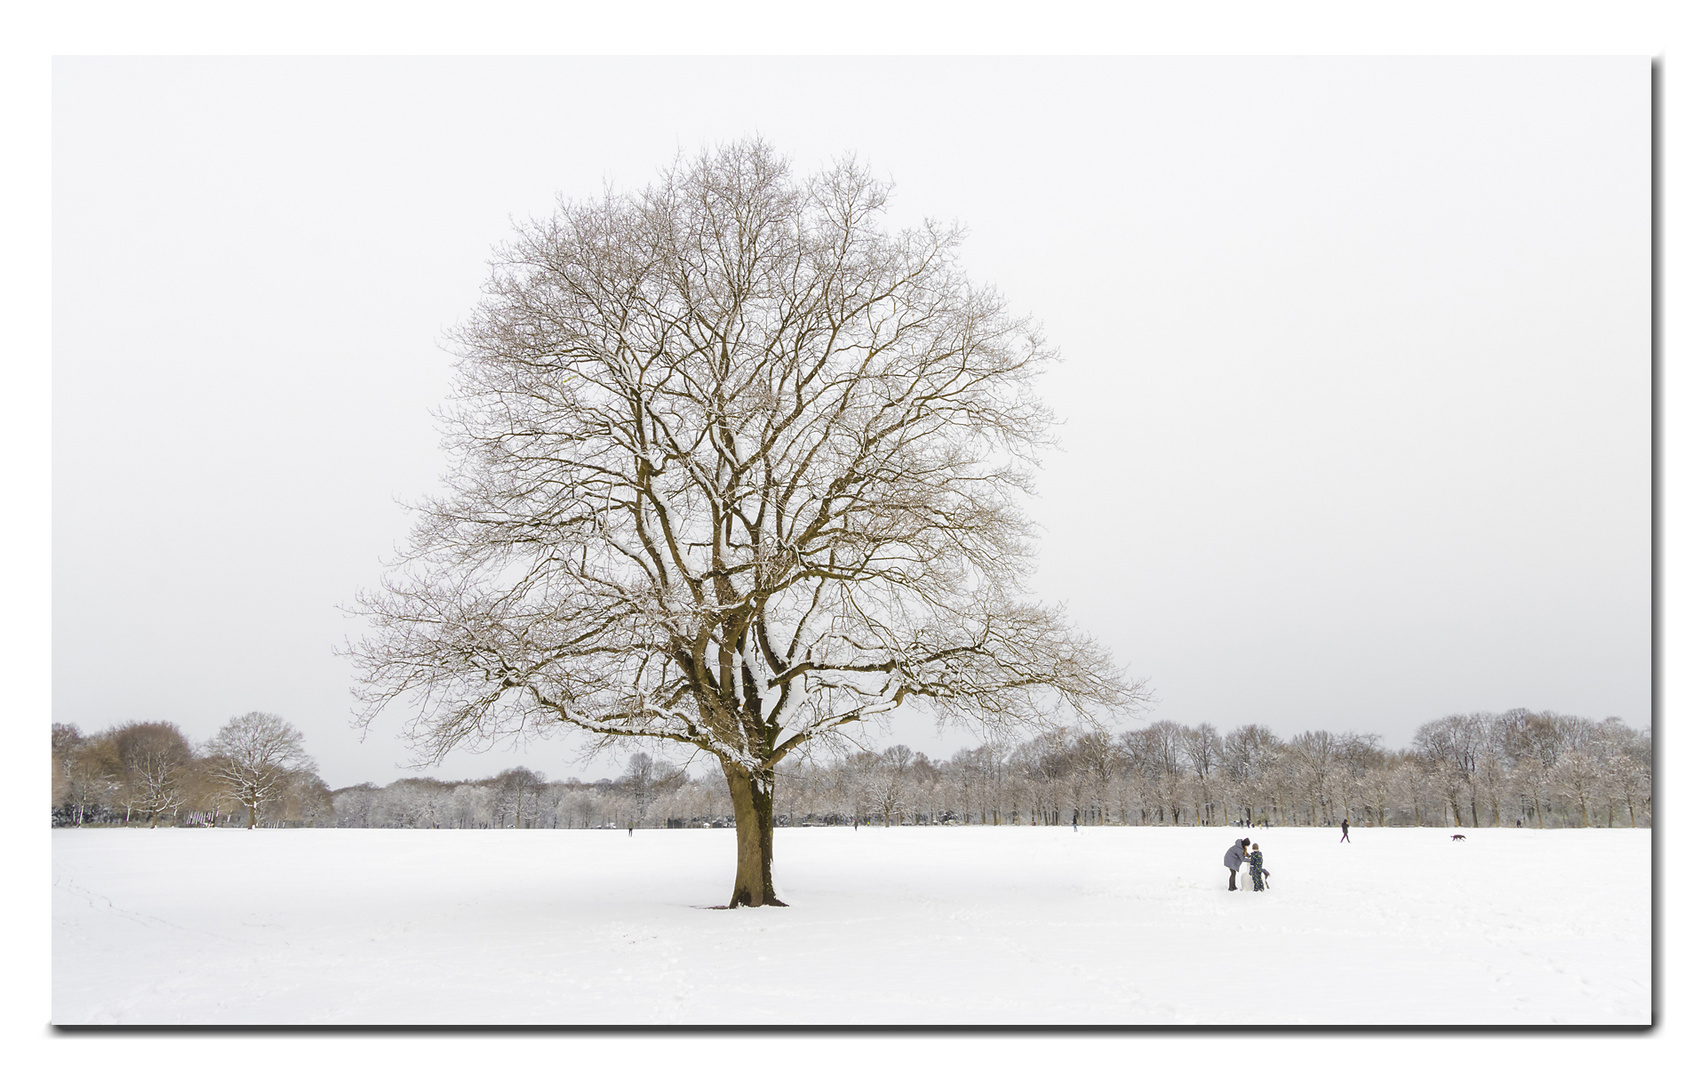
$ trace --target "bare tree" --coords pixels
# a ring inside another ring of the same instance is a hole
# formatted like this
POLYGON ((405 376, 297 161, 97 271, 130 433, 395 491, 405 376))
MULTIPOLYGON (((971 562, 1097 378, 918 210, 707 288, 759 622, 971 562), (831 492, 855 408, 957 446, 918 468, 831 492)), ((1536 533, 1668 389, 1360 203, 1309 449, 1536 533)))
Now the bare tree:
POLYGON ((924 752, 916 752, 907 774, 905 799, 912 811, 912 824, 934 824, 938 816, 944 809, 941 762, 932 761, 924 752))
POLYGON ((915 701, 988 732, 1056 724, 1060 708, 1083 715, 1130 707, 1140 696, 1092 641, 1025 594, 1029 527, 1018 507, 1051 419, 1030 388, 1051 352, 993 290, 971 286, 956 262, 959 232, 932 223, 891 236, 879 222, 888 189, 852 158, 802 181, 762 142, 740 142, 677 164, 644 192, 561 206, 549 220, 528 223, 497 257, 484 301, 460 331, 454 402, 442 415, 453 463, 450 495, 423 504, 410 547, 380 592, 360 598, 374 632, 350 650, 362 670, 363 724, 398 698, 415 706, 409 737, 433 761, 458 744, 565 726, 608 740, 629 737, 685 743, 715 757, 728 786, 739 836, 731 906, 772 904, 773 774, 777 763, 809 741, 915 701))
MULTIPOLYGON (((291 771, 281 787, 262 810, 267 820, 311 827, 336 821, 328 786, 311 768, 298 768, 291 771)), ((447 802, 447 792, 435 789, 427 795, 430 807, 429 824, 435 828, 448 817, 442 810, 447 802)))
POLYGON ((1416 825, 1422 827, 1424 823, 1424 806, 1431 793, 1431 777, 1416 754, 1404 752, 1392 770, 1392 782, 1402 801, 1412 811, 1416 825))
POLYGON ((1652 747, 1648 730, 1636 731, 1623 727, 1614 717, 1603 723, 1614 752, 1607 765, 1607 778, 1615 795, 1624 801, 1632 826, 1638 826, 1638 808, 1643 807, 1646 816, 1651 797, 1652 773, 1652 747))
MULTIPOLYGON (((1308 730, 1290 740, 1288 744, 1297 773, 1297 778, 1302 785, 1309 805, 1309 824, 1318 825, 1318 811, 1329 797, 1329 778, 1335 762, 1336 738, 1326 731, 1314 731, 1308 730)), ((1326 816, 1333 816, 1333 807, 1326 808, 1326 816)))
MULTIPOLYGON (((456 786, 452 794, 452 813, 457 828, 488 828, 494 823, 493 800, 490 790, 486 786, 463 783, 456 786)), ((572 796, 563 795, 562 802, 566 800, 572 796)))
MULTIPOLYGON (((1212 824, 1212 810, 1224 754, 1223 745, 1213 724, 1202 724, 1195 728, 1183 729, 1182 736, 1183 749, 1191 769, 1196 793, 1196 803, 1203 811, 1203 818, 1197 819, 1204 824, 1212 824)), ((1227 825, 1227 812, 1224 819, 1227 825)))
POLYGON ((621 782, 633 806, 632 825, 643 827, 649 806, 655 799, 662 776, 657 764, 647 753, 634 753, 629 759, 627 770, 621 782))
POLYGON ((871 774, 871 796, 874 808, 881 813, 883 827, 890 827, 906 809, 907 775, 914 755, 908 747, 900 744, 888 748, 877 755, 871 774))
POLYGON ((545 776, 523 766, 515 766, 498 774, 494 781, 494 805, 497 827, 522 828, 530 826, 538 808, 539 795, 545 785, 545 776))
POLYGON ((1490 731, 1487 714, 1478 713, 1469 715, 1456 714, 1422 724, 1414 738, 1414 745, 1428 767, 1434 771, 1437 783, 1448 804, 1456 826, 1464 826, 1462 802, 1469 804, 1472 827, 1478 827, 1478 769, 1480 757, 1489 749, 1490 731))
POLYGON ((186 797, 185 786, 194 756, 188 741, 175 724, 163 722, 132 722, 119 727, 112 734, 113 747, 121 772, 121 791, 127 810, 149 815, 150 828, 156 827, 160 814, 173 812, 182 805, 186 797))
POLYGON ((1367 797, 1370 793, 1371 775, 1381 769, 1385 756, 1381 748, 1381 737, 1377 735, 1364 735, 1350 731, 1338 736, 1332 736, 1331 755, 1333 762, 1330 773, 1336 798, 1343 804, 1344 815, 1357 811, 1363 816, 1368 808, 1367 797))
POLYGON ((259 821, 263 804, 283 794, 296 769, 312 769, 312 760, 304 753, 302 733, 275 714, 251 712, 228 721, 206 745, 208 774, 220 792, 248 810, 248 828, 253 829, 259 821))
POLYGON ((102 732, 84 737, 75 725, 53 724, 53 751, 54 801, 67 824, 81 825, 105 805, 111 803, 119 788, 123 772, 112 732, 102 732))
MULTIPOLYGON (((1268 726, 1248 724, 1230 731, 1224 738, 1224 761, 1231 780, 1241 792, 1260 793, 1270 785, 1261 783, 1276 758, 1279 741, 1268 726)), ((1248 793, 1241 808, 1248 818, 1258 817, 1251 803, 1253 795, 1248 793)))
POLYGON ((1182 776, 1184 751, 1187 729, 1175 721, 1161 720, 1137 731, 1124 733, 1120 740, 1121 748, 1133 765, 1148 782, 1146 787, 1157 800, 1161 816, 1167 811, 1173 825, 1179 823, 1183 790, 1182 776))
POLYGON ((1097 825, 1104 823, 1106 807, 1116 769, 1116 754, 1108 733, 1100 730, 1089 730, 1079 734, 1075 740, 1073 750, 1076 774, 1081 777, 1081 782, 1072 793, 1073 799, 1090 812, 1083 819, 1097 825))
POLYGON ((1561 754, 1556 772, 1556 777, 1561 790, 1571 804, 1577 807, 1580 825, 1586 828, 1590 826, 1588 801, 1600 781, 1600 769, 1598 760, 1588 753, 1580 750, 1569 750, 1561 754))

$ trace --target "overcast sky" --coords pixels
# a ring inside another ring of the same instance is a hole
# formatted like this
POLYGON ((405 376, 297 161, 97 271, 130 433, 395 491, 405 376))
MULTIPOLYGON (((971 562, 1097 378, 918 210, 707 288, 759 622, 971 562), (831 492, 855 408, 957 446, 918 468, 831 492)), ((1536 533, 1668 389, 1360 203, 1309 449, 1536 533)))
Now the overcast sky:
MULTIPOLYGON (((443 334, 475 304, 491 247, 556 199, 645 184, 679 151, 760 132, 806 172, 851 149, 896 182, 890 224, 944 217, 969 226, 964 265, 1040 321, 1064 358, 1041 386, 1064 425, 1032 511, 1044 529, 1036 592, 1060 601, 1158 696, 1149 720, 1376 732, 1398 748, 1420 723, 1458 710, 1547 709, 1650 723, 1650 65, 1643 59, 1263 60, 57 60, 53 87, 53 715, 88 731, 130 719, 172 720, 199 741, 241 711, 276 711, 299 727, 331 786, 410 775, 398 715, 360 738, 349 726, 351 668, 333 650, 361 627, 337 609, 373 584, 408 523, 395 500, 434 491, 443 463, 430 414, 449 382, 443 334)), ((556 777, 577 773, 570 740, 448 760, 437 776, 485 776, 518 760, 556 777)), ((941 754, 967 742, 921 720, 878 737, 941 754)))

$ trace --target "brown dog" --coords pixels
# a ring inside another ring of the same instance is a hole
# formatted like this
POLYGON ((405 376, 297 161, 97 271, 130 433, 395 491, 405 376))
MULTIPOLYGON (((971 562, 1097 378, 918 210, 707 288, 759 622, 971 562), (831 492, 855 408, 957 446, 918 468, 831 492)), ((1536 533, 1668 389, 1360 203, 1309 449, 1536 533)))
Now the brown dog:
POLYGON ((1460 834, 1453 834, 1451 839, 1455 841, 1463 841, 1467 839, 1466 835, 1460 834))

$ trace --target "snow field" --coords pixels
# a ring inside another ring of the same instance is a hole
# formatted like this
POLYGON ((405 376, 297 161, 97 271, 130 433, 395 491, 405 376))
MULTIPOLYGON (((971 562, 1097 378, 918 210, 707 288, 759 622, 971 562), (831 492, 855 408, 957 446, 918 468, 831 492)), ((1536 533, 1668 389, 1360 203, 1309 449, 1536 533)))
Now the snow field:
POLYGON ((1337 828, 890 828, 777 829, 775 876, 788 909, 713 910, 731 891, 732 830, 639 831, 57 830, 53 833, 53 1023, 444 1024, 1647 1024, 1651 1015, 1651 844, 1648 830, 1465 830, 1468 842, 1450 842, 1451 829, 1357 829, 1341 844, 1337 828), (1274 890, 1228 893, 1222 853, 1240 835, 1262 844, 1274 890))

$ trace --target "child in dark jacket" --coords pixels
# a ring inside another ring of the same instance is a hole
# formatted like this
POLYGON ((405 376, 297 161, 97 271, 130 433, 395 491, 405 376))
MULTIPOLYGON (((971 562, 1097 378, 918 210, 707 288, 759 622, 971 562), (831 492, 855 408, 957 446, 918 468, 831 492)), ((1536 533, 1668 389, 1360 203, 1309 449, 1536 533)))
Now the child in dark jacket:
POLYGON ((1257 844, 1252 844, 1249 858, 1252 881, 1253 891, 1265 891, 1268 872, 1263 869, 1263 855, 1257 844))

